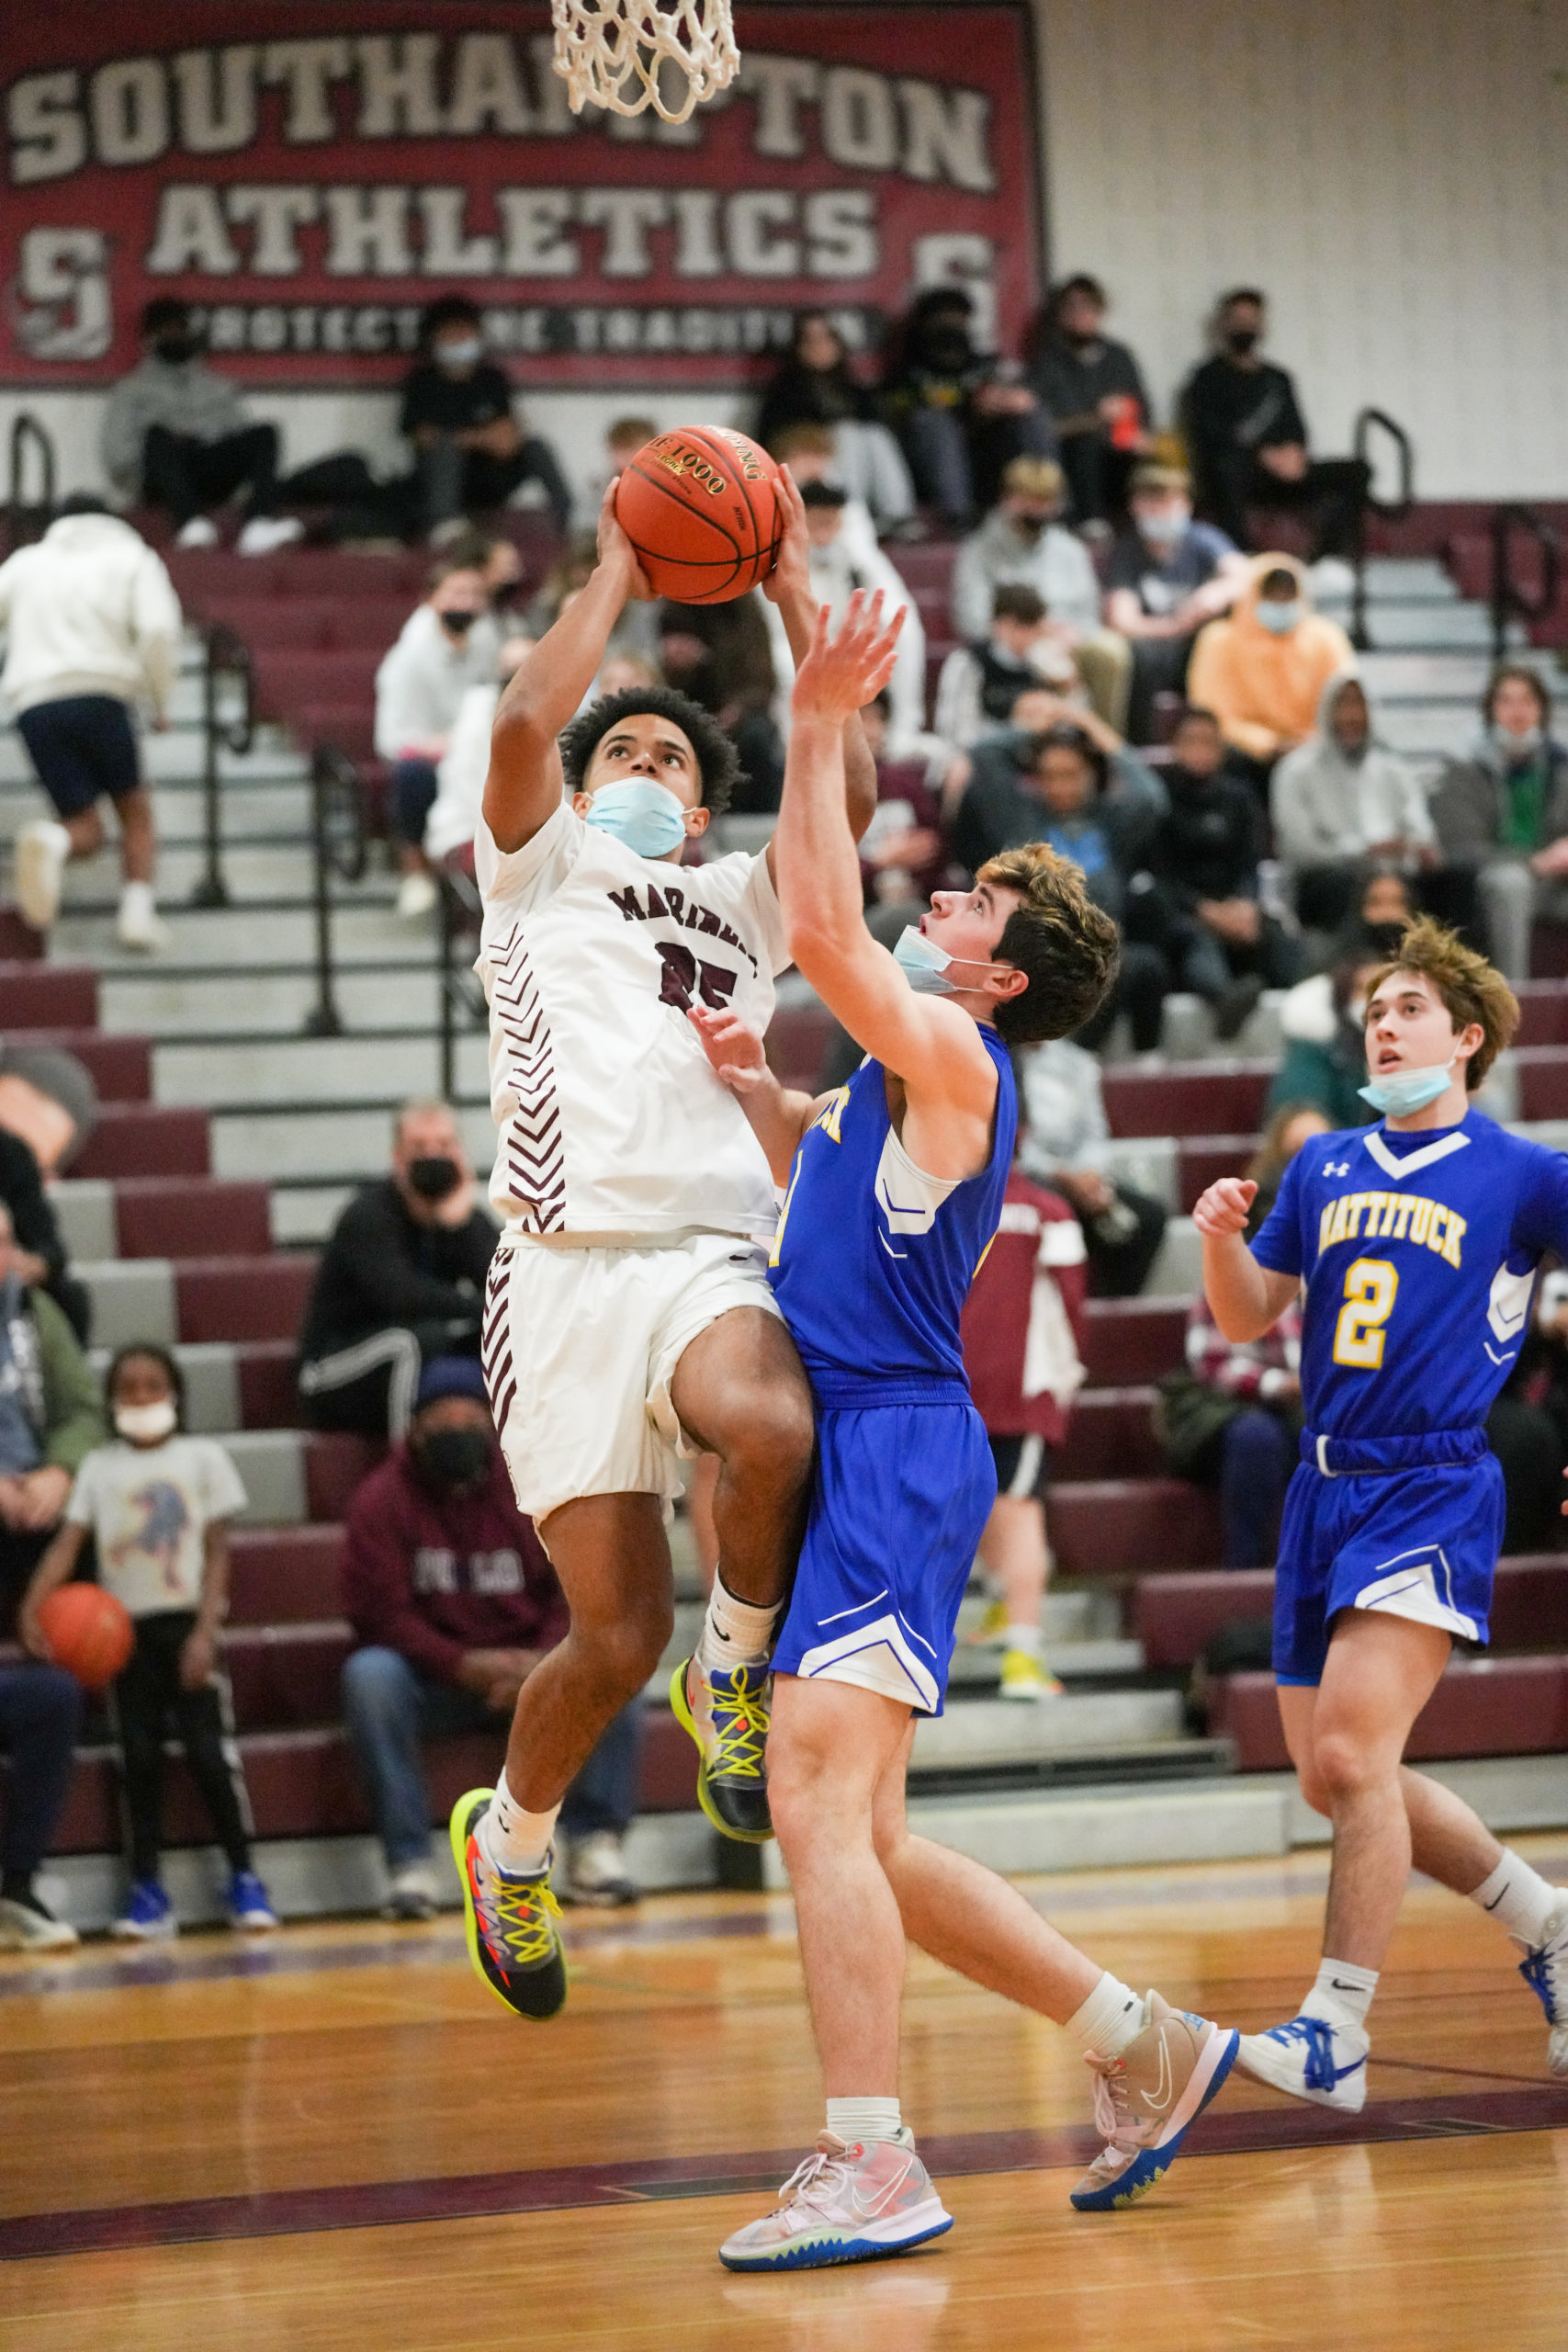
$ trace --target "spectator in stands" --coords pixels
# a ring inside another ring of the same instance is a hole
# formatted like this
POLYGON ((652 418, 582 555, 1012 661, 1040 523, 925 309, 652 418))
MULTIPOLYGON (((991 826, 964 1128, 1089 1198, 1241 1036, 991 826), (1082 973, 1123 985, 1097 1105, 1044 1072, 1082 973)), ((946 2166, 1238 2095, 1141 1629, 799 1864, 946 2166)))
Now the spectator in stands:
POLYGON ((985 1423, 997 1472, 998 1493, 978 1547, 983 1566, 1000 1592, 1000 1698, 1025 1702, 1060 1696, 1063 1685, 1051 1674, 1043 1651, 1042 1609, 1051 1565, 1043 1506, 1055 1452, 1066 1437, 1073 1399, 1085 1376, 1081 1359, 1086 1255, 1082 1232, 1066 1200, 1037 1185, 1016 1165, 1010 1175, 997 1235, 981 1263, 963 1315, 961 1339, 974 1402, 985 1423))
POLYGON ((1010 367, 976 350, 972 337, 973 299, 961 287, 930 288, 918 298, 908 323, 903 355, 886 382, 885 407, 903 446, 918 492, 953 526, 963 528, 993 502, 1007 466, 1019 456, 1050 457, 1056 448, 1055 432, 1036 394, 1010 367))
POLYGON ((1023 1119, 1019 1159, 1026 1173, 1069 1201, 1082 1228, 1095 1295, 1129 1297, 1140 1292, 1162 1242, 1168 1214, 1162 1203, 1108 1174, 1112 1156, 1100 1064, 1094 1055, 1074 1040, 1059 1039, 1029 1047, 1020 1057, 1023 1119))
POLYGON ((1472 876, 1493 961, 1515 983, 1529 978, 1531 923, 1539 916, 1568 922, 1568 750, 1551 735, 1551 700, 1542 678, 1529 666, 1507 662, 1494 672, 1483 700, 1483 734, 1467 759, 1447 762, 1435 792, 1432 812, 1444 859, 1472 876))
POLYGON ((1281 755, 1307 739, 1315 727, 1322 691, 1334 673, 1354 666, 1354 652, 1342 628, 1314 612, 1304 571, 1289 556, 1270 554, 1254 559, 1250 575, 1226 616, 1207 624, 1197 636, 1189 668, 1189 700, 1214 713, 1227 746, 1229 764, 1265 796, 1274 764, 1281 755))
MULTIPOLYGON (((470 851, 476 834, 489 764, 491 734, 500 694, 536 640, 524 634, 503 638, 498 655, 495 681, 468 686, 463 695, 445 752, 436 765, 437 789, 426 818, 423 846, 426 860, 438 867, 452 857, 470 851)), ((615 690, 603 684, 603 673, 595 694, 615 690)))
POLYGON ((762 396, 755 435, 779 460, 784 463, 784 437, 790 428, 807 424, 825 428, 832 437, 833 478, 887 530, 907 526, 914 513, 914 488, 902 449, 877 413, 875 396, 856 379, 842 336, 824 310, 807 310, 796 314, 791 339, 773 379, 762 396))
POLYGON ((876 766, 878 792, 877 808, 858 847, 868 907, 896 908, 902 921, 916 921, 935 890, 947 885, 950 863, 943 827, 942 794, 950 776, 967 775, 967 763, 953 754, 950 746, 936 736, 919 736, 903 741, 892 733, 891 698, 885 688, 861 716, 866 739, 876 766))
POLYGON ((44 1951, 68 1948, 79 1941, 75 1929, 51 1914, 34 1883, 68 1792, 82 1702, 81 1685, 62 1668, 30 1661, 24 1665, 0 1664, 0 1747, 9 1760, 9 1783, 0 1849, 0 1951, 44 1951))
MULTIPOLYGON (((737 815, 767 815, 777 811, 783 789, 784 750, 780 726, 776 659, 779 642, 772 622, 773 608, 758 590, 720 605, 691 605, 666 601, 658 606, 657 669, 666 680, 711 713, 736 744, 742 764, 729 808, 737 815)), ((616 646, 613 638, 611 659, 637 659, 630 645, 616 646)))
MULTIPOLYGON (((518 1690, 540 1657, 567 1636, 570 1612, 532 1523, 517 1508, 489 1412, 481 1367, 471 1356, 433 1358, 423 1368, 407 1438, 357 1489, 348 1512, 343 1572, 345 1611, 358 1642, 342 1674, 344 1719, 369 1798, 390 1879, 389 1909, 395 1917, 425 1918, 436 1909, 440 1883, 430 1860, 431 1797, 419 1747, 422 1736, 489 1732, 502 1747, 518 1690)), ((634 1700, 609 1725, 567 1793, 559 1818, 563 1846, 555 1885, 566 1899, 609 1906, 636 1899, 621 1844, 636 1806, 640 1700, 634 1700)))
POLYGON ((115 389, 105 413, 100 444, 104 470, 124 498, 167 510, 177 526, 175 545, 183 548, 212 548, 220 537, 209 513, 244 492, 249 516, 236 543, 242 556, 264 555, 303 536, 299 521, 275 515, 280 441, 276 425, 247 423, 241 397, 234 385, 202 363, 200 336, 188 304, 175 296, 150 301, 141 315, 142 360, 115 389))
POLYGON ((1506 1492, 1505 1555, 1557 1550, 1562 1474, 1568 1460, 1568 1275, 1558 1270, 1543 1272, 1534 1317, 1506 1384, 1486 1419, 1487 1442, 1502 1466, 1506 1492))
POLYGON ((1133 667, 1127 726, 1131 740, 1142 743, 1154 741, 1154 702, 1157 694, 1182 694, 1192 645, 1201 628, 1227 610, 1249 575, 1247 562, 1223 531, 1192 518, 1190 477, 1179 467, 1144 463, 1132 475, 1129 523, 1113 544, 1106 573, 1105 619, 1132 648, 1133 667))
POLYGON ((12 1265, 24 1289, 46 1292, 66 1317, 82 1346, 88 1344, 92 1304, 85 1285, 70 1275, 67 1254, 51 1201, 43 1186, 39 1160, 30 1144, 6 1125, 8 1086, 0 1062, 0 1203, 9 1216, 12 1241, 12 1265))
POLYGON ((1103 323, 1109 302, 1103 285, 1091 275, 1078 273, 1058 283, 1051 291, 1029 379, 1055 424, 1077 525, 1107 524, 1122 511, 1128 476, 1140 451, 1147 446, 1151 407, 1137 360, 1128 347, 1104 335, 1103 323))
POLYGON ((7 650, 0 686, 56 814, 21 826, 15 842, 15 885, 19 912, 36 930, 48 931, 57 916, 66 863, 93 854, 105 841, 101 802, 112 800, 118 823, 123 876, 117 927, 120 944, 147 952, 167 944, 167 932, 157 917, 153 885, 156 848, 152 799, 141 777, 132 711, 144 703, 156 727, 165 727, 178 662, 183 616, 166 569, 138 534, 94 498, 70 497, 40 541, 19 548, 0 566, 0 627, 7 650))
POLYGON ((1369 468, 1359 459, 1314 461, 1309 455, 1307 428, 1290 374, 1262 358, 1258 351, 1267 329, 1266 297, 1255 288, 1238 288, 1222 299, 1213 318, 1216 352, 1190 376, 1179 401, 1183 435, 1196 471, 1201 511, 1241 548, 1250 547, 1248 506, 1308 510, 1315 518, 1314 557, 1345 553, 1353 543, 1355 521, 1369 488, 1369 468))
POLYGON ((624 415, 612 421, 605 433, 604 450, 606 464, 605 481, 619 474, 647 443, 659 436, 660 427, 653 418, 644 413, 624 415))
POLYGON ((356 1193, 337 1222, 318 1268, 300 1340, 299 1393, 313 1426, 399 1439, 406 1430, 424 1358, 452 1353, 478 1356, 483 1295, 497 1228, 478 1201, 476 1182, 455 1114, 445 1102, 415 1101, 403 1105, 394 1120, 391 1170, 356 1193))
POLYGON ((90 1135, 98 1116, 97 1096, 90 1074, 77 1057, 57 1046, 25 1043, 0 1049, 0 1128, 28 1143, 45 1182, 68 1170, 90 1135))
POLYGON ((1290 876, 1297 915, 1305 928, 1333 933, 1344 922, 1366 861, 1383 860, 1415 869, 1435 859, 1434 831, 1425 795, 1408 763, 1376 740, 1368 696, 1359 675, 1351 672, 1331 674, 1321 692, 1315 732, 1281 759, 1271 778, 1270 797, 1276 852, 1290 876))
POLYGON ((1065 481, 1060 466, 1051 460, 1026 457, 1010 464, 1003 476, 1001 500, 961 547, 953 576, 951 610, 955 630, 970 644, 985 637, 989 626, 996 590, 1005 584, 1028 585, 1043 600, 1052 629, 1052 643, 1071 653, 1100 716, 1120 729, 1125 712, 1133 656, 1125 640, 1101 626, 1100 588, 1091 560, 1082 543, 1058 522, 1065 481))
MULTIPOLYGON (((886 617, 901 608, 905 615, 890 690, 894 731, 903 738, 922 732, 925 719, 925 637, 909 589, 881 549, 849 540, 843 528, 848 496, 842 488, 824 480, 808 480, 801 489, 810 545, 809 570, 813 595, 829 609, 836 625, 856 589, 882 592, 886 617)), ((794 660, 777 606, 764 600, 763 605, 778 685, 782 734, 786 729, 784 714, 795 673, 794 660)))
MULTIPOLYGON (((1240 1570, 1270 1565, 1274 1558, 1286 1487, 1296 1465, 1303 1418, 1300 1384, 1301 1310, 1294 1300, 1262 1339, 1237 1346, 1223 1337, 1201 1291, 1188 1312, 1185 1372, 1162 1381, 1156 1421, 1175 1475, 1220 1487, 1223 1566, 1240 1570)), ((1256 1232, 1276 1196, 1284 1170, 1294 1154, 1328 1125, 1319 1114, 1300 1105, 1286 1105, 1274 1116, 1247 1174, 1259 1187, 1249 1228, 1256 1232)))
POLYGON ((552 448, 542 437, 525 435, 513 413, 511 383, 502 367, 485 358, 481 311, 470 299, 454 293, 428 304, 421 322, 419 359, 403 382, 399 429, 413 445, 423 525, 433 532, 457 517, 502 506, 526 482, 538 484, 557 527, 563 532, 570 521, 571 497, 552 448))
POLYGON ((26 1586, 53 1536, 66 1507, 75 1472, 104 1434, 97 1391, 83 1351, 63 1314, 46 1292, 30 1280, 32 1253, 18 1249, 9 1211, 0 1204, 0 1623, 7 1632, 26 1586))
POLYGON ((1008 729, 1018 696, 1047 682, 1057 685, 1075 675, 1071 657, 1058 654, 1043 601, 1036 590, 1023 582, 1010 582, 995 589, 988 633, 946 656, 940 674, 933 719, 934 733, 962 750, 982 738, 1008 729))
POLYGON ((378 756, 389 763, 389 790, 402 876, 397 901, 397 912, 408 921, 422 918, 434 906, 436 892, 423 847, 426 821, 438 788, 438 764, 446 751, 466 692, 472 686, 494 683, 501 642, 483 572, 471 562, 445 557, 433 567, 427 595, 411 616, 377 672, 374 742, 378 756))
POLYGON ((1285 1052, 1267 1098, 1270 1113, 1290 1104, 1313 1107, 1337 1130, 1369 1125, 1376 1116, 1358 1091, 1367 1083, 1364 1023, 1366 995, 1371 976, 1387 958, 1402 932, 1401 928, 1349 944, 1330 969, 1302 981, 1288 994, 1280 1016, 1285 1052))
POLYGON ((1210 711, 1189 707, 1181 716, 1163 778, 1170 803, 1146 847, 1148 887, 1136 895, 1131 926, 1133 935, 1156 948, 1165 961, 1169 987, 1190 989, 1210 1003, 1220 1039, 1234 1038, 1256 1005, 1264 987, 1288 988, 1301 974, 1300 942, 1260 902, 1259 863, 1266 842, 1262 815, 1255 793, 1223 769, 1224 747, 1216 721, 1210 711))
POLYGON ((185 1434, 185 1385, 179 1365, 162 1346, 138 1341, 118 1350, 106 1374, 104 1396, 116 1438, 88 1453, 76 1473, 65 1520, 32 1577, 18 1621, 22 1642, 36 1657, 49 1654, 37 1611, 44 1598, 71 1577, 89 1534, 96 1548, 98 1578, 130 1612, 136 1634, 130 1658, 113 1686, 113 1719, 120 1750, 130 1885, 126 1912, 112 1924, 115 1935, 136 1941, 172 1938, 178 1928, 159 1872, 164 1729, 172 1713, 186 1757, 230 1866, 227 1917, 238 1930, 271 1929, 279 1924, 252 1861, 250 1805, 232 1732, 232 1702, 218 1648, 229 1597, 227 1521, 245 1509, 246 1495, 228 1453, 213 1439, 185 1434))

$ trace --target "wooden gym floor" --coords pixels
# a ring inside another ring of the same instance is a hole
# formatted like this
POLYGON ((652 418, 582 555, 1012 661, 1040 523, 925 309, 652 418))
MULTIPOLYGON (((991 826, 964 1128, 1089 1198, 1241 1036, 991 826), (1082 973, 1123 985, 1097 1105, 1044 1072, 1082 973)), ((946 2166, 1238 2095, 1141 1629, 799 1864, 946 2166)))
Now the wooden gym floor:
MULTIPOLYGON (((1065 2199, 1093 2141, 1084 2067, 1068 2038, 914 1957, 906 1998, 905 2106, 958 2226, 930 2251, 897 2262, 786 2278, 731 2278, 715 2258, 719 2239, 759 2211, 815 2134, 820 2109, 786 1899, 733 1894, 649 1900, 637 1914, 570 1916, 575 1981, 567 2013, 546 2029, 510 2020, 468 1974, 458 1926, 329 1925, 288 1930, 262 1946, 209 1935, 130 1957, 102 1944, 59 1961, 0 1961, 0 2343, 39 2352, 436 2352, 599 2346, 615 2352, 1191 2352, 1274 2346, 1368 2352, 1561 2352, 1568 2343, 1568 2086, 1545 2076, 1545 2027, 1501 1933, 1472 1910, 1417 1882, 1379 1996, 1369 2108, 1359 2119, 1331 2118, 1235 2075, 1166 2184, 1127 2215, 1077 2217, 1065 2199)), ((1318 1854, 1278 1861, 1099 1873, 1030 1882, 1030 1893, 1077 1941, 1131 1982, 1250 2029, 1291 2014, 1314 1973, 1326 1865, 1318 1854)), ((1519 1841, 1550 1876, 1568 1878, 1562 1838, 1519 1841)))

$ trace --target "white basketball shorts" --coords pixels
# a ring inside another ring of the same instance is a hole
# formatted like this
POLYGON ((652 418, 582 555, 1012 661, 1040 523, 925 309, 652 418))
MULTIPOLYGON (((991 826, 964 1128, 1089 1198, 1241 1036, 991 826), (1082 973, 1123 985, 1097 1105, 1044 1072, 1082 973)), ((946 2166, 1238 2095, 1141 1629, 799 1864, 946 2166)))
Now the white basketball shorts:
POLYGON ((677 1458, 692 1454, 671 1403, 670 1385, 685 1348, 721 1316, 734 1307, 752 1306, 777 1317, 762 1248, 742 1237, 705 1232, 658 1244, 629 1247, 580 1247, 525 1238, 502 1242, 493 1258, 487 1285, 483 1355, 491 1408, 519 1507, 538 1523, 569 1499, 603 1493, 647 1492, 667 1500, 682 1491, 677 1458))

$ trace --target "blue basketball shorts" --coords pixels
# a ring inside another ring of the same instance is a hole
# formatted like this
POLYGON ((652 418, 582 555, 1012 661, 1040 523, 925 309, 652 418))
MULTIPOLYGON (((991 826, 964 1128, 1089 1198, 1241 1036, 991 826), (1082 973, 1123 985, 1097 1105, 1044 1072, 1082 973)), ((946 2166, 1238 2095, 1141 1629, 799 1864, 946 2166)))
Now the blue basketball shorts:
POLYGON ((818 1470, 810 1516, 786 1617, 773 1657, 774 1672, 850 1683, 883 1693, 926 1715, 942 1713, 961 1601, 998 1487, 990 1446, 980 1417, 968 1403, 818 1408, 818 1470))
POLYGON ((1321 1679, 1336 1612, 1351 1608, 1378 1611, 1441 1628, 1458 1638, 1486 1643, 1494 1577, 1504 1529, 1505 1494, 1500 1464, 1489 1453, 1474 1464, 1328 1476, 1304 1463, 1293 1474, 1284 1508, 1276 1573, 1272 1658, 1280 1682, 1315 1686, 1321 1679))

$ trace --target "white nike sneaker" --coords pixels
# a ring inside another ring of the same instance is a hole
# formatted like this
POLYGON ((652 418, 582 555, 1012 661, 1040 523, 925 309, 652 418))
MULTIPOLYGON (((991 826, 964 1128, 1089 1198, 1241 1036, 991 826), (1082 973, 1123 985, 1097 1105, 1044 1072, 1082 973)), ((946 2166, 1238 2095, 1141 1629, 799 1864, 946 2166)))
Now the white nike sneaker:
POLYGON ((167 925, 159 919, 151 886, 144 883, 128 883, 122 889, 117 922, 117 935, 122 946, 148 954, 164 952, 171 945, 172 934, 167 925))
POLYGON ((185 550, 207 550, 217 547, 220 539, 217 527, 207 515, 198 514, 188 520, 175 536, 175 544, 177 548, 185 550))
POLYGON ((720 2248, 720 2260, 731 2270, 765 2271, 818 2267, 892 2256, 947 2232, 953 2225, 912 2144, 886 2141, 850 2144, 825 2130, 810 2154, 783 2186, 775 2211, 735 2233, 720 2248))
POLYGON ((1342 2112, 1358 2113, 1364 2108, 1370 2038, 1363 2030, 1337 2026, 1306 2014, 1261 2033, 1240 2037, 1239 2064, 1251 2075, 1297 2098, 1342 2112))
POLYGON ((437 904, 438 891, 434 876, 423 870, 413 870, 405 874, 400 881, 395 903, 395 911, 400 920, 418 921, 431 912, 437 904))
POLYGON ((64 826, 51 819, 39 819, 20 827, 14 841, 14 887, 17 908, 24 921, 35 931, 47 932, 58 918, 63 875, 71 846, 71 836, 64 826))
POLYGON ((1568 2078, 1568 1890, 1562 1890, 1563 1901, 1546 1920, 1546 1936, 1539 1946, 1530 1947, 1517 1935, 1512 1938, 1527 1954, 1518 1971, 1540 2000, 1549 2024, 1548 2069, 1554 2077, 1568 2078))
POLYGON ((1145 2026, 1115 2059, 1086 2052, 1086 2061, 1095 2075, 1095 2121, 1108 2143, 1069 2195, 1074 2209, 1085 2211, 1118 2210, 1133 2203, 1153 2188, 1177 2158, 1188 2130, 1215 2097, 1233 2069, 1240 2036, 1192 2013, 1174 2010, 1157 1992, 1150 1991, 1145 2002, 1145 2026))
POLYGON ((300 540, 304 536, 304 525, 295 516, 269 517, 260 516, 248 519, 236 540, 236 554, 249 558, 265 556, 300 540))

